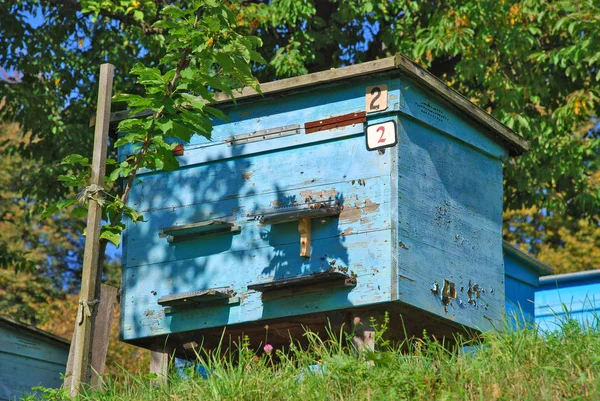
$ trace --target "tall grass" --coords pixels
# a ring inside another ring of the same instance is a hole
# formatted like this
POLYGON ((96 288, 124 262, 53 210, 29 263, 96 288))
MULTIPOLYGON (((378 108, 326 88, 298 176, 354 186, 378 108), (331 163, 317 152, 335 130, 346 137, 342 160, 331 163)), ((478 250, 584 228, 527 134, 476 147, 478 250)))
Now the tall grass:
MULTIPOLYGON (((184 375, 173 372, 166 385, 156 386, 156 377, 149 375, 142 376, 126 375, 118 380, 107 377, 104 387, 99 391, 82 394, 80 400, 153 400, 367 400, 600 400, 600 333, 584 327, 573 321, 565 321, 560 330, 550 333, 540 333, 534 329, 510 330, 484 333, 480 344, 474 346, 470 341, 457 339, 457 346, 449 347, 428 337, 393 346, 380 342, 377 352, 365 352, 358 356, 343 334, 330 332, 329 339, 324 341, 310 331, 305 334, 309 347, 303 350, 292 344, 285 350, 273 350, 270 354, 249 349, 248 342, 242 340, 236 351, 221 356, 217 353, 199 355, 200 363, 208 374, 204 377, 191 368, 186 370, 184 375)), ((42 397, 57 400, 68 399, 62 391, 46 390, 42 397)))

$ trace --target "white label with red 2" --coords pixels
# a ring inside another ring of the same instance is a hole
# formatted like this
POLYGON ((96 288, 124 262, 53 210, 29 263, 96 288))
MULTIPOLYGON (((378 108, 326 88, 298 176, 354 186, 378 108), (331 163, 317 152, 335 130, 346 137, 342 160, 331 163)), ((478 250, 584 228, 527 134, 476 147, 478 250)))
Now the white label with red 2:
POLYGON ((397 133, 396 124, 394 120, 367 126, 366 134, 367 150, 375 150, 395 146, 397 142, 397 133))

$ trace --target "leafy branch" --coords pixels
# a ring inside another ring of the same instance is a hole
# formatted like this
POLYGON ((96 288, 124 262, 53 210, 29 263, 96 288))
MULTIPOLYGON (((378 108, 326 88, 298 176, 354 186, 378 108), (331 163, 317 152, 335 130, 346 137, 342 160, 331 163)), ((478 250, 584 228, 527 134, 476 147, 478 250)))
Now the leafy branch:
MULTIPOLYGON (((131 94, 117 94, 113 100, 117 102, 126 102, 131 116, 143 111, 152 111, 149 116, 138 118, 130 118, 120 122, 118 128, 119 138, 114 144, 126 157, 118 162, 113 159, 107 161, 115 166, 105 180, 110 190, 106 190, 103 202, 103 219, 108 222, 102 229, 101 238, 119 246, 121 233, 125 227, 123 215, 135 223, 143 220, 141 213, 126 204, 140 171, 172 170, 180 166, 172 151, 178 144, 189 142, 192 136, 198 134, 210 140, 213 118, 228 119, 221 111, 212 106, 215 91, 224 92, 233 97, 233 89, 250 86, 259 91, 258 82, 252 73, 250 62, 265 62, 255 49, 261 44, 260 39, 235 32, 236 17, 227 6, 216 0, 194 0, 185 9, 170 4, 162 10, 161 17, 152 27, 164 31, 167 52, 156 68, 136 63, 130 73, 137 77, 137 82, 142 88, 143 95, 131 94), (118 189, 117 183, 122 179, 125 184, 121 193, 118 189)), ((59 178, 68 185, 86 186, 87 176, 67 175, 59 178)), ((78 155, 70 155, 62 161, 67 164, 88 166, 88 160, 78 155)), ((74 201, 70 201, 57 208, 69 206, 74 201)))

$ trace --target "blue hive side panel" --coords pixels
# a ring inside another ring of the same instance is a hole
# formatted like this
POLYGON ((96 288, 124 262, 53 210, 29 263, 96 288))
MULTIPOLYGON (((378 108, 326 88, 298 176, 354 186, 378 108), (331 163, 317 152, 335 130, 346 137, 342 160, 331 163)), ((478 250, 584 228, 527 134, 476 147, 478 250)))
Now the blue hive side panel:
POLYGON ((536 324, 541 330, 548 331, 557 330, 569 320, 575 320, 585 327, 598 328, 600 324, 600 274, 596 271, 577 273, 580 277, 569 280, 561 280, 561 276, 549 276, 545 278, 535 294, 535 318, 536 324), (553 277, 557 277, 557 280, 552 280, 553 277))
POLYGON ((504 257, 505 275, 506 315, 511 324, 516 324, 516 327, 523 327, 523 323, 528 326, 533 324, 535 320, 535 292, 539 285, 539 275, 528 264, 521 259, 516 258, 511 254, 505 252, 504 257))
POLYGON ((465 144, 496 159, 505 160, 508 154, 507 150, 489 135, 460 112, 428 91, 422 88, 410 79, 401 78, 399 97, 399 106, 402 114, 444 133, 465 144))
MULTIPOLYGON (((231 123, 216 125, 212 143, 196 137, 180 159, 182 167, 176 171, 142 174, 131 195, 131 203, 141 210, 148 222, 135 225, 129 223, 124 241, 124 261, 122 303, 122 338, 128 340, 172 333, 352 307, 390 301, 393 292, 391 238, 393 222, 391 218, 394 152, 379 153, 366 151, 363 123, 309 134, 303 131, 294 135, 252 143, 229 146, 224 141, 234 135, 312 121, 364 110, 364 83, 324 91, 322 97, 307 92, 288 96, 276 102, 263 100, 230 109, 231 123), (335 200, 344 206, 339 216, 312 219, 312 249, 310 258, 301 257, 297 222, 263 226, 248 216, 262 211, 306 202, 335 200), (258 291, 248 290, 248 285, 308 275, 332 269, 349 272, 357 277, 357 286, 264 300, 258 291), (242 227, 241 232, 170 243, 157 235, 162 228, 217 218, 234 221, 242 227), (163 296, 223 287, 230 288, 240 300, 236 304, 166 310, 156 302, 163 296)), ((398 83, 389 81, 390 108, 397 107, 398 83)))
POLYGON ((467 326, 484 330, 501 323, 504 312, 504 275, 502 245, 502 207, 503 199, 502 160, 507 152, 469 122, 458 116, 452 108, 434 99, 415 85, 403 85, 402 95, 407 100, 400 116, 400 142, 398 146, 398 176, 397 180, 398 202, 398 299, 467 326))
POLYGON ((68 346, 60 346, 21 329, 17 329, 9 326, 0 325, 0 400, 9 400, 18 399, 26 393, 32 393, 32 387, 40 385, 51 388, 59 388, 62 384, 61 376, 65 371, 69 351, 68 346))

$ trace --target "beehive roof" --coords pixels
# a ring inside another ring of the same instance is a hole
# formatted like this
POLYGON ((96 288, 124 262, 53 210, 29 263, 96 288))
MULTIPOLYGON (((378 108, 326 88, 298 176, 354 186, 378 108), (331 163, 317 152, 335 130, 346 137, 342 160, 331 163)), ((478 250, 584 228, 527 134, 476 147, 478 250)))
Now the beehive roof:
POLYGON ((70 342, 67 340, 50 332, 44 331, 36 327, 17 321, 6 315, 0 315, 0 324, 3 325, 12 327, 29 332, 33 335, 58 343, 63 346, 69 346, 70 342))
MULTIPOLYGON (((358 64, 261 84, 260 88, 263 96, 309 88, 309 87, 381 73, 396 71, 415 80, 426 89, 443 99, 480 125, 508 149, 511 155, 519 155, 529 150, 530 146, 528 141, 487 113, 463 96, 445 84, 431 73, 402 54, 396 54, 395 56, 358 64)), ((258 92, 248 86, 238 92, 234 92, 236 101, 245 100, 261 96, 258 92)), ((218 93, 214 98, 221 104, 231 102, 231 98, 226 93, 218 93)), ((111 115, 111 123, 128 117, 127 112, 116 112, 111 115)))

